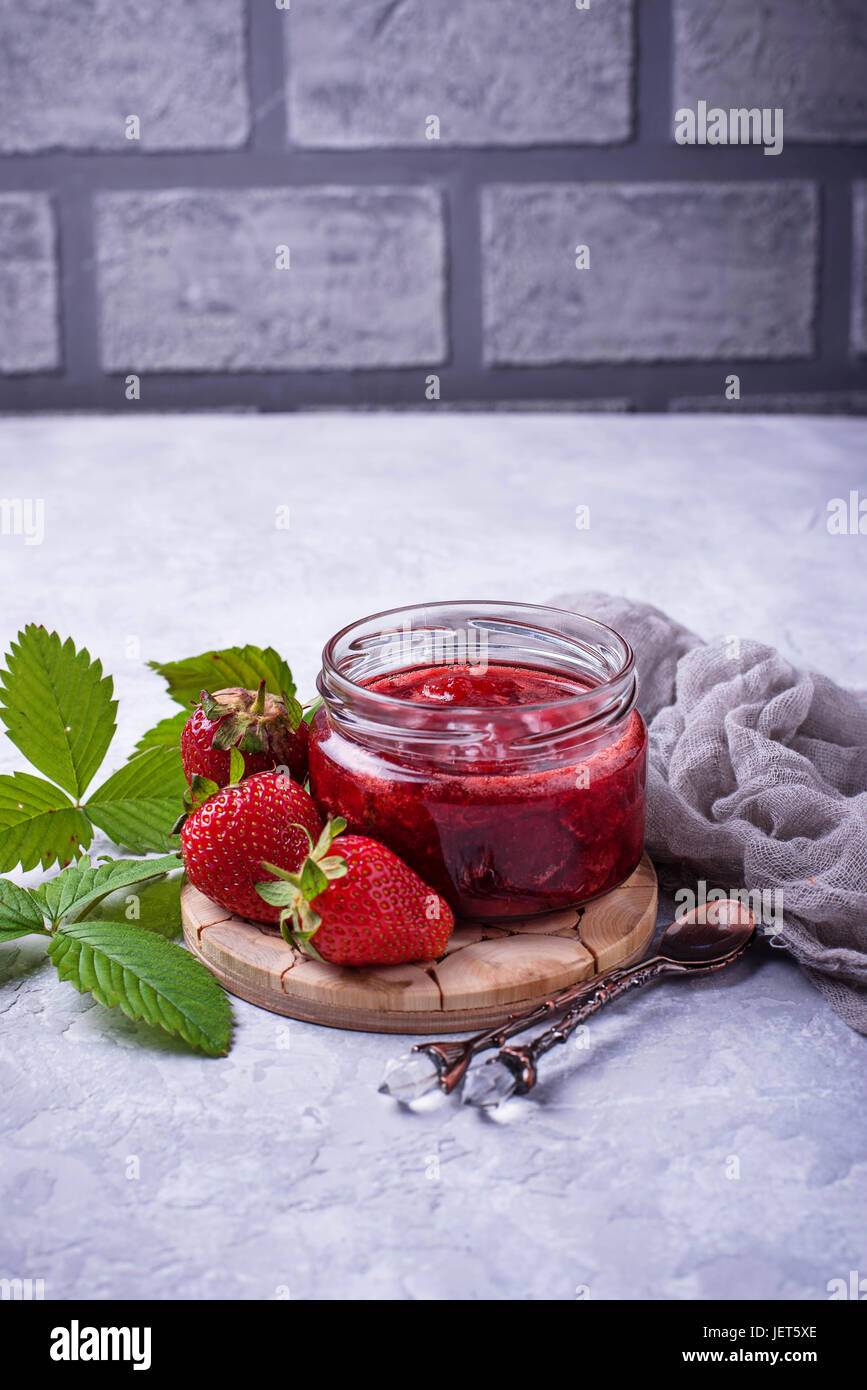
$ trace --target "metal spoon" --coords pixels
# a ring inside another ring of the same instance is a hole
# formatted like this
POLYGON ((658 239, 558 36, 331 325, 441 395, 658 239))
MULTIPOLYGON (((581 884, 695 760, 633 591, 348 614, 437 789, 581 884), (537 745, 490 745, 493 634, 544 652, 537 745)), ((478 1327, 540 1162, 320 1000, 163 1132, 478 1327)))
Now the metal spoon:
MULTIPOLYGON (((502 1047, 509 1038, 569 1006, 577 1006, 599 989, 602 984, 623 973, 623 968, 617 967, 592 979, 567 987, 530 1010, 510 1016, 505 1023, 461 1041, 449 1039, 416 1044, 411 1052, 389 1062, 379 1091, 402 1101, 412 1101, 438 1089, 448 1094, 461 1082, 472 1060, 482 1052, 502 1047)), ((752 931, 752 915, 746 907, 735 899, 727 899, 720 902, 711 902, 678 919, 667 928, 659 944, 660 953, 671 957, 673 964, 677 952, 683 948, 676 943, 688 926, 698 924, 706 934, 711 927, 714 949, 720 944, 719 928, 726 923, 752 931)), ((701 963, 690 955, 692 971, 701 963)))
POLYGON ((485 1108, 494 1108, 512 1095, 526 1094, 537 1082, 537 1060, 552 1047, 567 1040, 579 1025, 605 1004, 631 990, 665 976, 697 975, 717 970, 737 959, 748 947, 756 934, 752 911, 735 898, 707 904, 675 920, 665 930, 655 955, 633 967, 615 968, 586 985, 559 1022, 523 1046, 501 1048, 497 1056, 469 1074, 463 1098, 466 1103, 485 1108))

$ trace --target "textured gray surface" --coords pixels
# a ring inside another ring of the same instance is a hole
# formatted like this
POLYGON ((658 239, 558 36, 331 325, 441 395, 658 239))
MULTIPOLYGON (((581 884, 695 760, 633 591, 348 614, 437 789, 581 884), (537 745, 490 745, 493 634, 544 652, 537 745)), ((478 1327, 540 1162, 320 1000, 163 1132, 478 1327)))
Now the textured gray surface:
POLYGON ((483 193, 484 336, 489 363, 532 363, 712 358, 733 354, 756 358, 806 357, 812 351, 818 221, 813 187, 782 182, 771 185, 564 185, 494 186, 483 193), (576 269, 576 247, 589 247, 589 268, 576 269))
POLYGON ((285 191, 248 189, 242 194, 208 190, 103 195, 97 212, 97 248, 103 365, 109 370, 260 369, 438 364, 445 352, 443 227, 439 194, 426 188, 322 188, 285 191))
POLYGON ((59 363, 58 289, 55 250, 56 229, 50 201, 45 195, 20 193, 0 195, 0 372, 17 372, 52 369, 59 363))
POLYGON ((867 16, 863 0, 766 0, 715 0, 711 5, 690 0, 674 0, 674 106, 695 106, 700 99, 719 107, 783 107, 786 137, 809 141, 863 141, 867 136, 867 16))
POLYGON ((244 32, 245 0, 148 0, 147 5, 121 6, 113 0, 75 0, 61 5, 34 0, 24 5, 7 0, 0 4, 0 152, 34 152, 55 149, 156 150, 232 148, 244 144, 250 127, 244 32), (125 134, 126 117, 137 114, 141 124, 140 141, 130 141, 125 134))
POLYGON ((446 7, 423 0, 333 0, 326 6, 299 5, 286 28, 290 137, 302 145, 352 147, 427 144, 426 121, 431 114, 440 118, 439 142, 444 145, 596 144, 624 140, 631 131, 632 0, 610 0, 580 11, 571 3, 525 5, 522 0, 451 0, 446 7))
MULTIPOLYGON (((493 1122, 449 1102, 413 1114, 374 1093, 383 1068, 402 1041, 293 1024, 238 1002, 236 1043, 227 1060, 201 1060, 79 996, 44 966, 36 941, 3 948, 0 972, 0 1198, 0 1277, 45 1278, 47 1297, 308 1298, 827 1298, 827 1281, 866 1271, 865 1039, 848 1030, 784 955, 764 945, 721 976, 635 995, 588 1024, 588 1049, 558 1049, 533 1100, 513 1103, 493 1122)), ((113 671, 120 701, 117 763, 144 728, 171 708, 144 660, 177 657, 233 640, 271 641, 291 655, 302 693, 310 693, 323 639, 358 614, 427 598, 482 596, 540 601, 568 588, 616 590, 655 602, 704 635, 745 634, 778 644, 789 657, 853 685, 867 685, 863 632, 863 537, 827 533, 827 501, 863 484, 867 427, 862 421, 636 417, 320 416, 0 419, 0 465, 5 493, 46 498, 45 544, 0 537, 5 641, 33 617, 72 633, 113 671), (590 530, 575 530, 575 505, 590 505, 590 530), (290 504, 292 529, 275 528, 275 507, 290 504)))

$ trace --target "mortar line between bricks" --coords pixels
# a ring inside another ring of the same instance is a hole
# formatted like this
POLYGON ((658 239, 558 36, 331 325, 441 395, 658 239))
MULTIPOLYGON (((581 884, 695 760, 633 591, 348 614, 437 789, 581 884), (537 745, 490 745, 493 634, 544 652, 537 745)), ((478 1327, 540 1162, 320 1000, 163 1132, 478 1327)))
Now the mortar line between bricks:
POLYGON ((786 144, 781 155, 770 159, 755 147, 656 146, 654 173, 647 175, 647 148, 636 143, 614 147, 517 150, 479 148, 344 150, 302 150, 177 153, 74 154, 0 155, 0 185, 4 191, 53 190, 66 184, 106 191, 169 188, 238 188, 316 186, 336 182, 347 186, 380 183, 398 186, 460 176, 482 183, 583 182, 691 183, 752 182, 763 184, 795 179, 840 182, 867 177, 867 147, 829 147, 786 144))
MULTIPOLYGON (((655 160, 671 143, 672 102, 674 53, 673 32, 673 0, 636 0, 634 23, 635 60, 634 95, 636 144, 639 149, 653 148, 655 160)), ((645 373, 634 399, 635 410, 654 413, 669 411, 672 402, 681 391, 674 393, 667 387, 665 376, 645 373)))
MULTIPOLYGON (((762 395, 830 394, 838 396, 867 394, 867 363, 852 360, 843 367, 810 360, 763 362, 733 358, 708 362, 596 364, 531 368, 491 368, 477 372, 446 367, 437 368, 443 384, 442 403, 425 402, 423 393, 426 365, 400 369, 274 372, 228 372, 142 373, 143 392, 135 410, 179 412, 216 409, 262 412, 359 407, 373 409, 397 407, 436 411, 472 402, 482 411, 521 400, 526 403, 625 400, 630 407, 665 412, 670 401, 684 397, 721 398, 726 375, 737 371, 744 384, 744 397, 762 395)), ((123 373, 95 374, 85 382, 43 373, 0 377, 0 412, 129 410, 123 395, 123 373)), ((746 413, 735 406, 724 414, 746 413)))
POLYGON ((639 147, 664 146, 671 140, 674 44, 672 0, 637 0, 634 24, 635 63, 633 100, 635 111, 636 141, 639 147))
POLYGON ((842 367, 852 362, 850 319, 852 310, 853 256, 853 200, 851 183, 824 183, 820 189, 820 233, 816 291, 817 298, 816 321, 817 353, 820 361, 842 367))
POLYGON ((286 81, 283 26, 287 12, 279 11, 273 1, 264 4, 254 0, 246 6, 246 32, 248 87, 251 110, 251 142, 245 156, 247 161, 260 153, 281 154, 287 149, 286 81))
POLYGON ((457 177, 445 187, 446 283, 447 331, 449 335, 448 366, 457 371, 483 371, 482 270, 480 187, 476 180, 457 177))
POLYGON ((92 202, 90 190, 59 188, 54 197, 58 228, 58 258, 59 306, 63 369, 66 384, 75 387, 87 386, 103 376, 98 343, 98 320, 92 202))

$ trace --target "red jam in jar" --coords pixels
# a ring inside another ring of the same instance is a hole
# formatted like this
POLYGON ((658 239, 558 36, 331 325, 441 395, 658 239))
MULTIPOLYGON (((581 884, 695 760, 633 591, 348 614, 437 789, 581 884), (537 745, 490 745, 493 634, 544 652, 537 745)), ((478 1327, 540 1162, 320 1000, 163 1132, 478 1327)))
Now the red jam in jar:
POLYGON ((550 912, 577 905, 612 889, 630 875, 642 855, 644 830, 646 729, 635 704, 637 690, 631 649, 612 629, 578 615, 527 605, 490 603, 445 603, 382 613, 343 630, 326 646, 319 686, 324 701, 310 728, 310 790, 326 811, 345 816, 352 830, 382 840, 403 858, 464 917, 492 920, 550 912))

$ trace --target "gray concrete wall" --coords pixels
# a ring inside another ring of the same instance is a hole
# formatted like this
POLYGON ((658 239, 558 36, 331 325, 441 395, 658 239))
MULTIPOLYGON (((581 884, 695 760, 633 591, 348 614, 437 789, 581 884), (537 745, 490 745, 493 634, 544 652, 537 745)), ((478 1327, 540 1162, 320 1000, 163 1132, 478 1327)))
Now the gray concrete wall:
POLYGON ((867 2, 860 0, 602 0, 486 0, 64 0, 0 0, 0 410, 354 406, 456 407, 553 403, 563 408, 863 410, 867 407, 867 2), (709 106, 783 109, 783 152, 770 156, 758 145, 676 143, 675 111, 709 106), (724 395, 730 376, 740 378, 740 401, 724 395))

